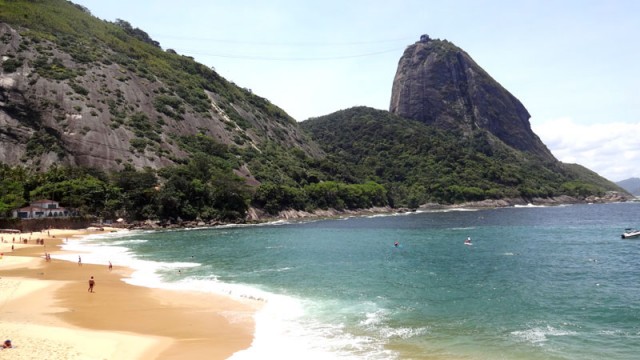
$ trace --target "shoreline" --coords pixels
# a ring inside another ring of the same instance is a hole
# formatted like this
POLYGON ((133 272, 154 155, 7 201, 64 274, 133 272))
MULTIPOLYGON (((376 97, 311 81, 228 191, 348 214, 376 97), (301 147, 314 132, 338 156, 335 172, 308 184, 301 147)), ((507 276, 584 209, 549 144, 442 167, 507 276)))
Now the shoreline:
POLYGON ((0 326, 0 336, 11 339, 15 348, 2 350, 2 359, 44 358, 53 359, 82 358, 87 359, 224 359, 251 346, 255 330, 254 316, 261 304, 248 300, 243 301, 220 295, 150 288, 128 284, 124 280, 133 272, 130 268, 114 265, 110 271, 108 265, 82 264, 57 259, 45 260, 44 252, 69 255, 71 252, 61 250, 62 239, 100 233, 105 231, 86 230, 52 230, 39 233, 0 234, 5 242, 0 242, 0 253, 4 253, 0 261, 0 316, 4 319, 0 326), (96 282, 94 294, 87 291, 89 276, 95 276, 96 282), (31 237, 27 244, 12 240, 31 237), (45 244, 36 244, 36 239, 43 239, 45 244))
POLYGON ((533 198, 529 199, 519 198, 513 198, 491 199, 479 201, 471 201, 453 204, 427 203, 421 205, 416 209, 411 209, 404 207, 395 208, 388 206, 363 209, 348 209, 342 210, 332 209, 318 209, 311 211, 289 209, 280 211, 277 215, 271 215, 255 208, 250 208, 244 222, 230 223, 224 223, 217 221, 185 221, 178 223, 148 220, 143 222, 123 224, 117 228, 132 230, 170 230, 208 228, 232 225, 255 225, 290 220, 317 220, 364 216, 400 214, 407 213, 429 211, 466 209, 477 210, 523 206, 554 206, 599 203, 612 203, 633 201, 636 199, 621 193, 612 191, 601 197, 593 196, 581 198, 564 195, 550 198, 533 198))
MULTIPOLYGON (((87 236, 95 234, 108 235, 109 229, 100 231, 93 229, 66 231, 67 235, 61 235, 65 230, 51 230, 57 238, 46 238, 44 245, 36 245, 33 240, 19 246, 12 255, 5 250, 13 243, 0 243, 0 252, 5 252, 4 259, 0 259, 0 315, 4 319, 0 324, 0 337, 10 338, 17 347, 0 353, 2 359, 46 358, 55 359, 77 358, 90 359, 168 359, 191 358, 195 359, 244 358, 249 354, 253 355, 260 349, 262 332, 256 330, 255 315, 258 310, 267 308, 264 303, 236 301, 231 297, 197 293, 193 294, 187 290, 167 290, 127 284, 122 279, 131 279, 132 271, 138 267, 134 263, 120 262, 129 265, 123 267, 115 260, 113 271, 108 271, 107 257, 92 258, 87 251, 86 259, 99 265, 83 264, 81 268, 74 260, 80 253, 85 260, 82 252, 73 248, 63 251, 59 250, 65 236, 87 236), (114 291, 112 282, 142 291, 133 293, 126 290, 123 298, 114 291), (97 276, 96 294, 86 293, 88 276, 97 276), (104 312, 114 307, 124 306, 116 318, 104 312), (53 261, 47 262, 42 258, 45 248, 53 253, 53 261), (220 320, 223 324, 214 326, 222 334, 213 334, 208 326, 220 320), (227 347, 228 354, 219 354, 216 341, 227 347), (108 294, 98 301, 94 295, 108 294), (230 332, 237 337, 227 341, 230 332), (210 337, 205 339, 199 331, 210 337), (205 324, 197 323, 205 318, 205 324), (60 261, 58 256, 66 258, 60 261)), ((444 209, 420 209, 419 212, 459 211, 474 210, 470 207, 450 208, 444 209)), ((98 249, 90 254, 108 254, 98 249)), ((308 218, 300 221, 314 221, 318 218, 308 218)), ((28 236, 29 232, 10 236, 28 236)), ((367 211, 363 216, 376 214, 367 211)), ((170 229, 156 229, 163 232, 170 229)))

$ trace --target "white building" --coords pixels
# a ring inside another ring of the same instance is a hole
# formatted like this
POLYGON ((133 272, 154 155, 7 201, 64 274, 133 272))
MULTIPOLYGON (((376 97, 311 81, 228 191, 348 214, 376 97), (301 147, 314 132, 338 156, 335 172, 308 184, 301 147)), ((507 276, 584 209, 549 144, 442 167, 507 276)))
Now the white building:
POLYGON ((72 215, 70 211, 63 207, 60 207, 58 202, 50 200, 40 200, 31 202, 29 206, 13 210, 13 217, 24 219, 34 219, 52 217, 67 217, 72 215))

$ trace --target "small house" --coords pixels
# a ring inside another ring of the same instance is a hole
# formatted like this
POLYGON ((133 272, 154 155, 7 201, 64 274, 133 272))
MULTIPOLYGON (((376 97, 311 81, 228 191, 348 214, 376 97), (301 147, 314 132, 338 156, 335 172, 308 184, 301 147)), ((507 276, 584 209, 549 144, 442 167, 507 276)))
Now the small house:
POLYGON ((13 217, 23 219, 35 219, 51 217, 67 217, 72 215, 66 208, 60 206, 58 202, 50 200, 40 200, 31 202, 29 206, 13 210, 13 217))

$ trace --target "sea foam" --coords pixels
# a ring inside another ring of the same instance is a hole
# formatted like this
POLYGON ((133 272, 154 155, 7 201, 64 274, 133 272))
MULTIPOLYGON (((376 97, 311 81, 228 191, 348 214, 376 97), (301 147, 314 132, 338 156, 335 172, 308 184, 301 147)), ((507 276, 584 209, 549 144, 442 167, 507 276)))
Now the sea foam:
MULTIPOLYGON (((135 253, 124 246, 128 244, 145 243, 145 239, 127 239, 132 236, 144 237, 145 231, 125 233, 101 234, 87 236, 83 238, 67 240, 62 246, 65 253, 51 256, 56 259, 74 262, 81 256, 83 263, 91 264, 106 265, 110 262, 115 266, 125 266, 133 270, 132 275, 122 280, 131 285, 180 291, 194 291, 229 296, 237 299, 263 302, 261 308, 255 315, 256 329, 251 347, 233 355, 230 359, 237 360, 262 358, 299 359, 313 360, 318 359, 391 359, 396 357, 393 352, 385 349, 381 341, 365 335, 356 336, 345 331, 345 325, 338 322, 323 322, 307 313, 318 305, 295 297, 271 293, 254 286, 243 284, 233 284, 220 281, 216 275, 189 275, 189 268, 199 268, 201 264, 190 262, 165 262, 140 259, 135 253)), ((393 330, 382 327, 377 332, 393 337, 397 336, 404 337, 403 330, 393 330)), ((372 314, 370 325, 374 327, 377 322, 372 314)), ((289 271, 291 268, 278 268, 273 271, 289 271)))
POLYGON ((535 344, 540 344, 546 342, 550 336, 568 336, 578 334, 574 331, 564 330, 555 328, 549 325, 545 327, 535 327, 527 330, 517 331, 511 332, 512 335, 521 340, 535 344))

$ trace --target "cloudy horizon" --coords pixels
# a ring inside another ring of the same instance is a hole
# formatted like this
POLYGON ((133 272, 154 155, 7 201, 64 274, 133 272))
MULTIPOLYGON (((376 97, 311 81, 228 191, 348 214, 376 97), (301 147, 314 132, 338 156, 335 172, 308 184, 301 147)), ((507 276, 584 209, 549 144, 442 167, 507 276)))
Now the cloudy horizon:
POLYGON ((614 182, 618 182, 633 177, 640 178, 640 171, 637 166, 640 162, 640 143, 634 135, 640 133, 640 123, 630 123, 618 122, 587 124, 581 124, 568 117, 564 117, 540 122, 532 121, 532 128, 557 159, 565 163, 575 163, 583 166, 614 182))

